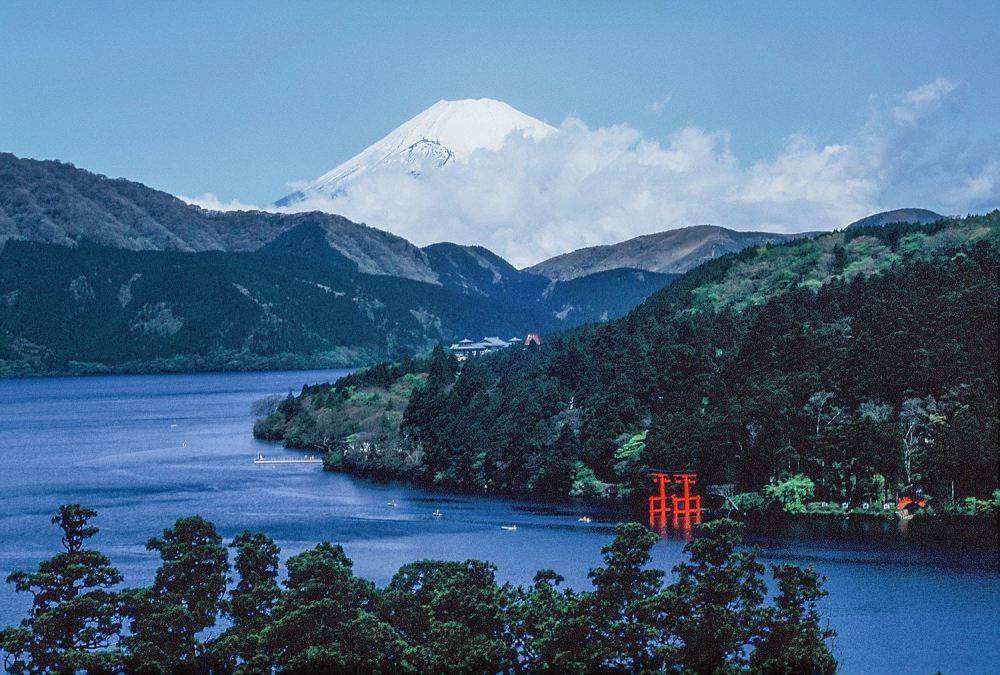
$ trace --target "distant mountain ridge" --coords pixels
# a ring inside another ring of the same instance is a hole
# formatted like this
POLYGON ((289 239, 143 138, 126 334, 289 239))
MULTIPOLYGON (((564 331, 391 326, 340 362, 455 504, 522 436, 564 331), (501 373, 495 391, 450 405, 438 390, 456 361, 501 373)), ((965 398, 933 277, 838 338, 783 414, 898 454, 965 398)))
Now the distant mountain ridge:
POLYGON ((525 269, 553 279, 566 280, 618 268, 630 268, 663 273, 683 273, 705 262, 745 248, 780 242, 812 234, 785 234, 762 232, 741 232, 713 225, 698 225, 641 236, 614 244, 583 248, 548 259, 525 269))
POLYGON ((299 225, 313 224, 323 229, 329 245, 356 263, 361 272, 396 276, 434 283, 438 280, 420 249, 401 237, 336 215, 317 212, 282 214, 254 211, 214 212, 190 205, 171 195, 125 179, 111 179, 59 161, 25 159, 0 152, 0 242, 15 239, 74 246, 85 239, 104 246, 131 250, 196 251, 253 251, 299 225))
POLYGON ((930 224, 945 219, 945 216, 926 209, 916 208, 903 208, 877 213, 855 221, 846 227, 851 228, 881 226, 893 223, 903 223, 930 224))
POLYGON ((214 212, 202 209, 133 181, 109 179, 60 162, 42 162, 0 153, 0 375, 339 366, 354 366, 427 349, 437 343, 490 334, 521 335, 534 331, 551 331, 620 316, 671 281, 673 276, 623 270, 562 283, 519 270, 485 248, 445 243, 419 248, 398 236, 325 213, 214 212))
POLYGON ((486 248, 442 242, 421 248, 398 236, 334 215, 317 212, 286 214, 255 211, 217 212, 194 207, 168 194, 125 179, 110 179, 61 162, 24 159, 0 152, 0 374, 259 368, 328 365, 359 365, 467 337, 549 332, 622 316, 683 271, 734 250, 787 239, 793 235, 733 231, 708 225, 644 236, 615 245, 579 250, 520 271, 486 248))

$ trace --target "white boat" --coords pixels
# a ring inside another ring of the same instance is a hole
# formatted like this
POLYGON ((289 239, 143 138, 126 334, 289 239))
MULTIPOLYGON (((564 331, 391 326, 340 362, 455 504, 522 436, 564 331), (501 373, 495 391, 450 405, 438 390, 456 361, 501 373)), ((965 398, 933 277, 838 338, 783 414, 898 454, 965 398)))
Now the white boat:
POLYGON ((392 507, 396 507, 398 505, 397 504, 396 500, 392 499, 388 502, 388 506, 392 507))
POLYGON ((442 517, 443 513, 439 510, 441 509, 435 509, 435 510, 432 514, 432 516, 437 517, 442 517))
POLYGON ((501 529, 509 531, 514 531, 518 530, 516 525, 511 525, 509 526, 501 526, 501 529))
POLYGON ((591 518, 587 516, 583 516, 578 519, 578 522, 587 523, 593 522, 591 518))

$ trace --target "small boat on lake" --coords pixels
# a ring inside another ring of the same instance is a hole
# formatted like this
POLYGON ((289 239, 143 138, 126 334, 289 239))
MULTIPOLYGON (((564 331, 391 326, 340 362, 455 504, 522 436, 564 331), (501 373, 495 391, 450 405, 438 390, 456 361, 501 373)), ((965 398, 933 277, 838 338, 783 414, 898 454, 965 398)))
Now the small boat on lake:
POLYGON ((432 516, 437 517, 439 518, 443 516, 443 513, 439 510, 441 509, 435 509, 435 510, 432 514, 432 516))
POLYGON ((518 530, 516 525, 512 525, 508 526, 504 525, 506 526, 501 526, 501 529, 509 531, 514 531, 518 530))
POLYGON ((578 522, 587 523, 593 522, 591 518, 587 516, 583 516, 578 519, 578 522))

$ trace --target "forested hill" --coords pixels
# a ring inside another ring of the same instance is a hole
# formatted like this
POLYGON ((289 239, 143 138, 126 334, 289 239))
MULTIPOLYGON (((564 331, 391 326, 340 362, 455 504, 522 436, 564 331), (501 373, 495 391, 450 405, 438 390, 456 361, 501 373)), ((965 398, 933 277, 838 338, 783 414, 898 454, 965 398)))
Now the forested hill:
POLYGON ((0 375, 363 366, 381 360, 429 350, 434 344, 497 335, 508 338, 622 316, 676 276, 622 268, 563 282, 518 270, 485 248, 443 243, 421 249, 398 236, 327 213, 210 212, 138 183, 98 175, 62 162, 31 160, 0 152, 0 375))
MULTIPOLYGON (((415 385, 396 438, 367 436, 362 456, 356 436, 334 448, 332 465, 358 471, 399 475, 442 486, 492 492, 621 496, 643 486, 649 466, 697 469, 703 484, 735 484, 737 492, 777 495, 791 508, 804 508, 802 500, 880 504, 900 493, 923 490, 937 508, 973 496, 986 499, 997 486, 997 319, 1000 211, 984 216, 929 224, 860 228, 729 255, 690 271, 623 319, 554 335, 541 347, 507 351, 466 363, 460 370, 441 353, 428 366, 427 386, 415 385)), ((274 438, 294 430, 292 444, 309 445, 322 425, 302 421, 325 406, 335 408, 363 385, 363 376, 345 385, 343 396, 327 397, 319 387, 259 425, 259 435, 274 438)))
POLYGON ((496 335, 510 336, 571 326, 606 315, 620 316, 671 280, 669 276, 620 270, 609 279, 584 279, 558 283, 540 279, 534 294, 501 289, 488 296, 404 278, 361 273, 352 262, 322 243, 309 250, 293 230, 258 252, 218 252, 130 251, 82 243, 75 247, 10 240, 0 253, 0 376, 71 373, 191 371, 359 366, 428 350, 437 342, 496 335))

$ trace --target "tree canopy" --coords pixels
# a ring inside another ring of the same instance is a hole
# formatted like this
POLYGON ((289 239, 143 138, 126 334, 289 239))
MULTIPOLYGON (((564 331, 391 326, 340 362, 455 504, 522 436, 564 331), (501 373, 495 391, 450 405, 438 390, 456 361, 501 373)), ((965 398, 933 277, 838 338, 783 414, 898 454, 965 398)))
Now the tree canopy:
POLYGON ((65 550, 40 564, 38 573, 14 572, 8 580, 19 590, 35 593, 34 605, 19 626, 0 630, 0 643, 10 672, 180 672, 253 673, 273 672, 526 672, 834 672, 837 663, 829 647, 834 632, 824 625, 816 603, 823 594, 821 577, 812 570, 783 565, 773 568, 778 592, 772 604, 765 601, 762 571, 753 551, 738 551, 742 526, 727 519, 706 524, 685 548, 691 558, 669 574, 649 567, 650 553, 658 538, 638 523, 619 524, 615 538, 602 549, 603 564, 590 571, 592 589, 561 589, 562 578, 552 570, 541 570, 528 588, 497 582, 495 568, 487 562, 422 560, 403 566, 384 589, 355 576, 343 547, 326 542, 286 559, 287 579, 278 584, 280 549, 262 533, 242 532, 229 543, 236 552, 234 571, 215 525, 199 517, 182 518, 147 545, 162 557, 151 586, 114 592, 123 579, 100 553, 83 545, 97 531, 87 523, 96 513, 76 505, 62 507, 54 521, 63 528, 65 550), (222 616, 231 622, 225 631, 214 633, 222 616))

